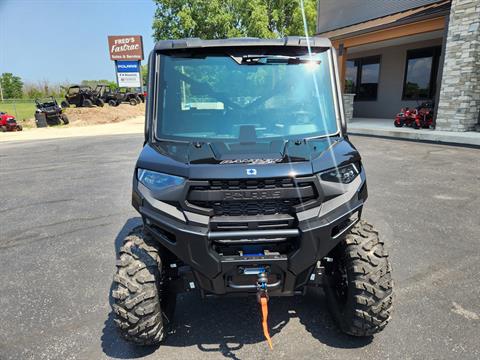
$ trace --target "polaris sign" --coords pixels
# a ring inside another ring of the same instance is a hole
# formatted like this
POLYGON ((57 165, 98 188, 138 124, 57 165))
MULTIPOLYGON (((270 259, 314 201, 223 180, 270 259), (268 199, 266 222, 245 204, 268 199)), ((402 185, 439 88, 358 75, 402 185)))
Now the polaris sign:
POLYGON ((137 61, 116 61, 117 72, 120 73, 132 73, 136 72, 139 73, 140 71, 139 66, 139 62, 137 61))

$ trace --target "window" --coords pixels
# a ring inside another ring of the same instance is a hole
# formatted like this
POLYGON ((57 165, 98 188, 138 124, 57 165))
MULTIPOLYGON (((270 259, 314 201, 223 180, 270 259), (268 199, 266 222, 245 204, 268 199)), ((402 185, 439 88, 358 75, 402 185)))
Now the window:
POLYGON ((420 100, 433 99, 436 91, 436 79, 438 70, 438 66, 441 47, 431 47, 433 48, 428 48, 412 50, 407 51, 407 55, 404 82, 402 100, 420 100))
POLYGON ((79 87, 72 87, 68 89, 68 95, 77 95, 79 92, 79 87))
POLYGON ((158 91, 158 105, 156 135, 162 139, 174 139, 184 141, 204 139, 234 144, 239 142, 284 140, 331 135, 337 132, 337 126, 329 66, 329 53, 326 49, 312 54, 313 62, 307 52, 299 51, 292 56, 288 50, 280 49, 271 50, 274 54, 256 53, 249 49, 232 57, 222 51, 202 52, 200 57, 195 52, 190 56, 183 53, 160 54, 160 78, 162 82, 162 91, 158 91))
POLYGON ((380 64, 380 56, 369 57, 349 60, 346 63, 345 88, 345 92, 350 93, 356 93, 355 100, 376 100, 378 87, 380 64))
POLYGON ((355 61, 353 60, 347 60, 346 64, 345 83, 345 93, 356 93, 357 76, 358 68, 355 61))

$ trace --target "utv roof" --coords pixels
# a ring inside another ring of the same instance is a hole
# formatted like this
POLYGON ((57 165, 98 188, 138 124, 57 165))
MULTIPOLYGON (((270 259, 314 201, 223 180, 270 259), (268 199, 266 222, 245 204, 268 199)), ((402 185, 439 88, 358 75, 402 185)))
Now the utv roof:
MULTIPOLYGON (((219 39, 213 40, 203 40, 199 38, 187 38, 175 40, 162 40, 157 42, 154 49, 157 51, 178 49, 201 48, 237 47, 252 47, 275 46, 298 47, 307 47, 307 37, 292 36, 279 39, 242 38, 219 39)), ((323 48, 333 46, 328 38, 318 37, 310 37, 309 42, 311 47, 316 48, 320 47, 323 48)))

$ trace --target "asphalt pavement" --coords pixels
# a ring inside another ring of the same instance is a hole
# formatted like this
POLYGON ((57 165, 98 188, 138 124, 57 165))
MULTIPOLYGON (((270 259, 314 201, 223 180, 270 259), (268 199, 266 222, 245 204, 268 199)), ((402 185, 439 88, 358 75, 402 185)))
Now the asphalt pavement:
POLYGON ((256 301, 252 298, 202 299, 195 293, 181 295, 178 300, 174 332, 160 348, 139 348, 122 341, 114 330, 109 295, 117 252, 123 236, 141 220, 130 204, 132 171, 143 140, 141 135, 116 135, 0 144, 0 359, 203 359, 387 359, 479 359, 480 352, 480 149, 361 137, 351 137, 363 156, 368 178, 369 198, 363 216, 379 229, 391 257, 395 285, 394 312, 392 321, 383 332, 371 338, 357 339, 340 333, 331 321, 322 291, 311 292, 307 297, 273 298, 270 303, 269 318, 274 347, 271 352, 263 340, 256 301))

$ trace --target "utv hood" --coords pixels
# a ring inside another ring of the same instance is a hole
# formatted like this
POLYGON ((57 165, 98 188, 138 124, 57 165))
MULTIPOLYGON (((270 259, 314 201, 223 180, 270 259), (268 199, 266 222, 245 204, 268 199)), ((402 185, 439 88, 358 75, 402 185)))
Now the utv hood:
POLYGON ((338 166, 361 160, 358 152, 347 139, 340 137, 329 137, 331 138, 287 140, 278 140, 250 143, 230 142, 199 142, 183 143, 164 141, 150 145, 149 143, 144 147, 137 162, 137 167, 193 179, 236 179, 248 176, 261 177, 304 176, 309 175, 338 166))

